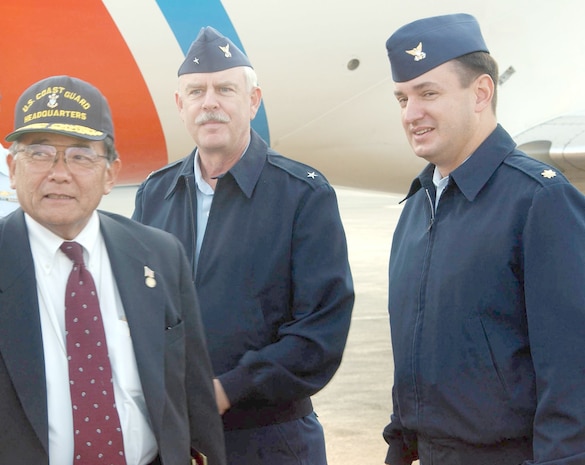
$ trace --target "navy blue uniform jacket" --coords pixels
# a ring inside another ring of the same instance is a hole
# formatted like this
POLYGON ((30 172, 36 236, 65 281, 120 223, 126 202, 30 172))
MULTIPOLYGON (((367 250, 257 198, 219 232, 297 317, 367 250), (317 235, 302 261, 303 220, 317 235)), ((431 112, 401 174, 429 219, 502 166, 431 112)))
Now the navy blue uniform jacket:
POLYGON ((450 174, 449 185, 441 196, 437 211, 434 207, 433 165, 428 166, 413 183, 393 239, 389 276, 389 308, 395 364, 394 412, 384 434, 390 446, 387 461, 394 465, 410 463, 413 444, 408 442, 418 433, 433 439, 452 439, 478 445, 493 444, 508 438, 533 437, 534 460, 534 464, 575 465, 585 463, 585 199, 560 173, 518 151, 509 135, 499 125, 473 155, 450 174))
MULTIPOLYGON (((255 427, 302 417, 313 411, 309 397, 327 384, 340 364, 349 328, 354 296, 345 236, 340 217, 335 193, 322 174, 309 167, 283 157, 268 148, 265 142, 253 131, 249 147, 240 161, 218 180, 198 263, 195 281, 201 304, 204 326, 213 367, 233 407, 223 416, 226 429, 255 427)), ((134 218, 144 223, 164 229, 176 235, 183 243, 189 257, 194 258, 196 235, 196 205, 193 154, 150 175, 138 190, 134 218)))
MULTIPOLYGON (((100 226, 128 323, 151 425, 158 445, 162 465, 185 465, 189 463, 190 446, 205 454, 211 465, 225 465, 223 432, 214 397, 211 366, 208 358, 196 296, 191 282, 189 266, 180 243, 170 235, 142 225, 121 216, 100 212, 100 226), (157 285, 153 288, 146 286, 144 276, 145 265, 154 271, 157 285)), ((20 209, 0 220, 0 465, 29 464, 48 464, 48 428, 45 367, 34 263, 29 244, 24 214, 20 209)))

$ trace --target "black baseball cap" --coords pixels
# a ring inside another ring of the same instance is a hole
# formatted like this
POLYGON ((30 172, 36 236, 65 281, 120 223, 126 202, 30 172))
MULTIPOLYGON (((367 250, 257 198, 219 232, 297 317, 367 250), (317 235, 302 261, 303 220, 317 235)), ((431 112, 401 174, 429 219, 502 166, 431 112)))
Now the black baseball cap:
POLYGON ((92 140, 102 140, 109 136, 113 139, 114 133, 111 112, 107 101, 98 89, 90 84, 77 78, 62 75, 49 77, 37 82, 24 91, 18 100, 15 109, 14 131, 8 134, 5 139, 10 142, 19 138, 22 134, 34 132, 44 132, 57 133, 92 140))

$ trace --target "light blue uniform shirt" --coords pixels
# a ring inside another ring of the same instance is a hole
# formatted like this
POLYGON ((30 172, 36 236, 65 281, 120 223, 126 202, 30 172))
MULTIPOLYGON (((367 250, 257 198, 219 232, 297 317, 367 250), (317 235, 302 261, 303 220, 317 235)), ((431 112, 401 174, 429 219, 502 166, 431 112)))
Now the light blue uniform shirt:
POLYGON ((195 268, 196 270, 199 255, 201 248, 213 199, 214 191, 213 189, 203 178, 199 164, 198 150, 195 155, 194 169, 196 189, 197 213, 197 234, 195 260, 195 268))
POLYGON ((442 193, 446 187, 449 181, 449 176, 442 177, 437 167, 435 167, 433 175, 433 183, 436 189, 435 202, 435 211, 437 210, 440 198, 442 193))
MULTIPOLYGON (((199 256, 206 228, 214 194, 214 190, 203 178, 199 164, 199 155, 197 150, 195 154, 194 170, 196 189, 197 215, 197 233, 195 257, 195 269, 197 269, 198 258, 199 256)), ((242 157, 248 148, 249 143, 240 157, 242 157)))

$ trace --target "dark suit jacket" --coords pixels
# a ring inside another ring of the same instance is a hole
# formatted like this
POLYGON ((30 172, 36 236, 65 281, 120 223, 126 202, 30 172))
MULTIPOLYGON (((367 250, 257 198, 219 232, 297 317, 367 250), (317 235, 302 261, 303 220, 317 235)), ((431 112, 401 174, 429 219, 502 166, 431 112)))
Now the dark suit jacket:
MULTIPOLYGON (((210 465, 225 464, 223 429, 214 398, 211 369, 206 348, 198 306, 189 266, 181 245, 172 235, 140 224, 118 215, 100 212, 101 229, 127 317, 147 406, 163 465, 188 465, 190 446, 208 456, 210 465), (145 285, 145 265, 155 272, 156 286, 152 288, 145 285)), ((29 464, 48 464, 48 426, 44 359, 34 266, 23 211, 19 210, 0 220, 0 465, 29 464)))

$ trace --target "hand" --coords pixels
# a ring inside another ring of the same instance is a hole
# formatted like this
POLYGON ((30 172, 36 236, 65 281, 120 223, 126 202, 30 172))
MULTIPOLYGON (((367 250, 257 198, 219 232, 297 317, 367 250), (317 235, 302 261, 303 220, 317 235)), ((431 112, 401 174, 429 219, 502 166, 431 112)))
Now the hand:
POLYGON ((231 406, 230 402, 221 383, 218 379, 214 379, 214 386, 216 401, 218 409, 220 415, 223 415, 231 406))

